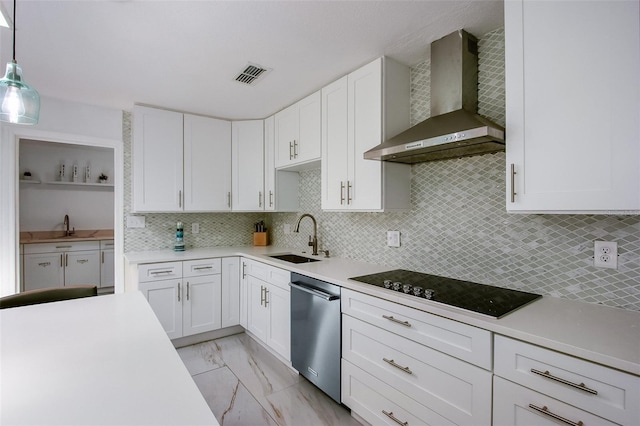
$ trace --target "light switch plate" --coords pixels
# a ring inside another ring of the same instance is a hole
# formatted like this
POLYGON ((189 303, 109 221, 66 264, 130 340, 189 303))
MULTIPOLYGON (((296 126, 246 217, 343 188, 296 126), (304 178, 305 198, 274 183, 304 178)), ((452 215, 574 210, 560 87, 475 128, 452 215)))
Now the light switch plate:
POLYGON ((400 239, 400 231, 393 230, 389 230, 388 232, 387 230, 387 246, 392 247, 400 247, 401 244, 400 239))
POLYGON ((145 216, 127 216, 127 228, 145 228, 145 216))
POLYGON ((199 232, 199 223, 192 223, 192 234, 198 234, 199 232))

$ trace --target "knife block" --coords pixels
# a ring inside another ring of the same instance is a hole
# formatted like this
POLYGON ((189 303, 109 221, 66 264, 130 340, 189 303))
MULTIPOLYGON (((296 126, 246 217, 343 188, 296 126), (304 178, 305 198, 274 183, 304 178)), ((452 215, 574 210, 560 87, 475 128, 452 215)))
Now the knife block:
POLYGON ((268 233, 266 232, 254 232, 253 237, 253 245, 256 246, 267 246, 268 244, 268 233))

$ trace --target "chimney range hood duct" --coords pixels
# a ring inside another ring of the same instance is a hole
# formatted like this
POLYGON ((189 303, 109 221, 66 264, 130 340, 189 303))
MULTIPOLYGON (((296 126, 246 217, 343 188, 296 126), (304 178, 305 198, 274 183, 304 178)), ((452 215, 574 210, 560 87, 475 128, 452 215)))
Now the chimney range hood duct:
POLYGON ((478 86, 477 39, 462 29, 431 43, 431 117, 364 153, 364 158, 403 163, 414 163, 447 159, 496 152, 505 150, 504 128, 477 114, 478 86))

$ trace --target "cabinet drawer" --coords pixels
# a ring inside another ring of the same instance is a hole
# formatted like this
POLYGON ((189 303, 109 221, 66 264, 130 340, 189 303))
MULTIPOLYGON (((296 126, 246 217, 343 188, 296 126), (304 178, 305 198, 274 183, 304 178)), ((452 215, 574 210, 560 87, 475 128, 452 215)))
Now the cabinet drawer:
POLYGON ((381 381, 347 361, 343 359, 342 364, 341 384, 342 402, 361 417, 372 425, 385 425, 396 426, 405 424, 410 425, 440 425, 444 426, 455 425, 452 421, 443 417, 381 381))
POLYGON ((563 401, 599 416, 621 424, 635 425, 640 423, 640 378, 629 374, 533 345, 502 336, 495 335, 495 357, 494 374, 563 401))
POLYGON ((114 249, 114 240, 101 240, 100 243, 100 249, 104 250, 107 249, 114 249))
POLYGON ((523 426, 527 425, 546 426, 556 426, 560 424, 614 426, 615 424, 577 408, 496 376, 494 380, 494 389, 493 426, 523 426))
POLYGON ((100 241, 71 241, 69 242, 41 243, 33 244, 24 244, 24 254, 47 253, 93 250, 99 250, 100 246, 100 241))
POLYGON ((475 327, 460 323, 398 304, 342 288, 342 312, 419 343, 489 370, 492 368, 492 355, 491 332, 475 327))
POLYGON ((204 275, 221 274, 221 261, 220 257, 215 259, 203 259, 187 261, 184 261, 182 266, 183 270, 183 277, 192 277, 204 275))
POLYGON ((491 372, 487 371, 395 334, 348 316, 344 314, 342 324, 342 357, 386 383, 425 405, 439 414, 460 425, 470 425, 491 424, 491 372))
POLYGON ((182 262, 162 262, 164 263, 146 264, 141 264, 138 268, 138 276, 139 282, 145 282, 178 278, 182 278, 182 262))
POLYGON ((291 275, 289 271, 275 267, 259 262, 244 258, 242 259, 242 269, 243 279, 245 275, 249 275, 274 285, 279 287, 289 292, 289 286, 291 275))

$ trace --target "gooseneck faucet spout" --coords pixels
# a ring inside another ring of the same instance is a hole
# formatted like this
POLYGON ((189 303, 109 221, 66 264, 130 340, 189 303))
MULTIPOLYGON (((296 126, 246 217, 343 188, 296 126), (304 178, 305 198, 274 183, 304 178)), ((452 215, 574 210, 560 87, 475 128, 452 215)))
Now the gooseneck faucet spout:
POLYGON ((297 222, 297 223, 294 229, 294 232, 298 233, 301 221, 304 217, 308 217, 313 221, 314 233, 312 238, 310 235, 310 239, 308 245, 312 247, 312 255, 318 255, 318 251, 317 230, 317 223, 315 218, 310 214, 306 213, 301 215, 297 222))
POLYGON ((65 231, 65 236, 70 236, 75 233, 75 228, 73 228, 73 232, 69 230, 70 224, 70 220, 68 215, 65 215, 64 217, 63 226, 64 224, 66 228, 65 231))

